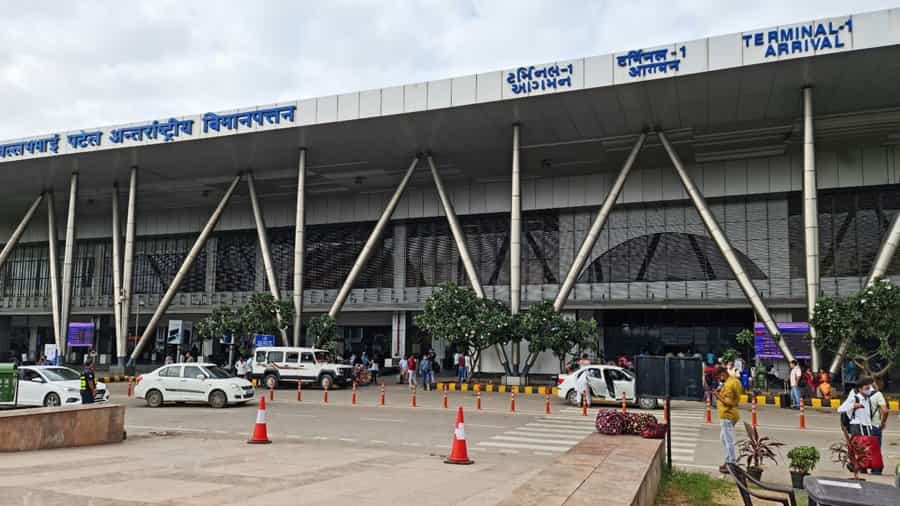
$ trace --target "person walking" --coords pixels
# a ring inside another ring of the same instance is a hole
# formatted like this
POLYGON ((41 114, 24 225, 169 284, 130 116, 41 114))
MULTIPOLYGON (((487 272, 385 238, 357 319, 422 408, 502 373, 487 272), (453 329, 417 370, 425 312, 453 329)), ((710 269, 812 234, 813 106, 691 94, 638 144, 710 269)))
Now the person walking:
POLYGON ((799 409, 800 401, 802 394, 800 384, 801 386, 802 371, 797 361, 793 359, 790 363, 791 367, 789 378, 791 402, 791 408, 799 409))
POLYGON ((235 364, 235 372, 236 376, 240 377, 244 377, 246 374, 246 366, 247 364, 245 359, 241 354, 238 360, 235 364))
POLYGON ((400 360, 399 364, 400 368, 400 371, 398 379, 398 384, 402 384, 404 381, 408 372, 408 358, 404 355, 400 360))
MULTIPOLYGON (((883 433, 885 429, 887 421, 889 417, 887 403, 884 396, 873 380, 872 386, 872 392, 869 397, 870 411, 872 426, 872 435, 877 437, 879 448, 883 447, 883 433)), ((882 469, 872 469, 872 474, 878 475, 882 474, 882 469)))
MULTIPOLYGON (((873 385, 873 379, 869 377, 862 377, 839 408, 838 412, 846 416, 849 420, 848 424, 850 437, 865 435, 870 437, 875 435, 872 419, 873 412, 871 402, 871 398, 875 391, 873 385)), ((880 447, 869 447, 870 452, 880 452, 880 447)), ((883 469, 873 467, 872 472, 880 474, 883 469)), ((860 469, 859 472, 867 473, 868 469, 860 469)))
POLYGON ((408 384, 410 388, 417 385, 417 377, 416 379, 417 372, 416 365, 417 367, 417 362, 414 354, 410 354, 408 358, 408 384))
POLYGON ((431 358, 429 354, 424 354, 421 361, 421 367, 423 387, 425 391, 431 390, 431 385, 432 365, 431 358))
POLYGON ((722 387, 714 392, 717 399, 717 412, 720 422, 720 439, 725 457, 725 463, 719 467, 720 473, 728 474, 727 464, 736 464, 737 460, 735 441, 735 427, 740 418, 738 410, 738 406, 742 390, 739 380, 730 374, 725 367, 720 366, 716 371, 716 378, 723 383, 722 387))
POLYGON ((456 377, 458 378, 459 376, 459 362, 460 354, 458 351, 454 353, 453 358, 453 362, 452 362, 455 372, 456 377))
POLYGON ((80 393, 82 404, 90 404, 94 403, 96 391, 96 382, 94 366, 94 360, 90 357, 86 357, 84 366, 80 378, 80 393))
POLYGON ((379 372, 378 361, 376 360, 371 360, 369 367, 370 377, 370 383, 375 384, 377 383, 377 377, 379 372))
POLYGON ((464 382, 467 378, 466 357, 466 353, 459 353, 457 360, 457 379, 460 384, 464 382))

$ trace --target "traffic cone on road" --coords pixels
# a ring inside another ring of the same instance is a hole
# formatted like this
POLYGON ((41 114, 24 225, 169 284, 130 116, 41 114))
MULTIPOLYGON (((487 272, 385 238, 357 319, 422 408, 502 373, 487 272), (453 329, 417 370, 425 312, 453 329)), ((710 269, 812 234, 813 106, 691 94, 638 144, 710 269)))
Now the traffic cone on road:
POLYGON ((385 385, 383 381, 381 384, 381 388, 379 405, 381 406, 385 406, 385 385))
POLYGON ((356 406, 357 402, 357 386, 355 380, 352 385, 352 395, 351 404, 356 406))
POLYGON ((468 458, 467 449, 467 445, 465 437, 463 408, 459 405, 451 449, 451 453, 444 462, 448 464, 457 464, 468 465, 474 462, 468 458))
POLYGON ((302 381, 298 380, 297 389, 297 401, 300 402, 302 401, 302 381))
POLYGON ((448 390, 446 384, 443 389, 443 407, 444 409, 448 409, 448 390))
POLYGON ((805 414, 805 411, 804 400, 801 396, 800 401, 800 429, 806 430, 805 414))
POLYGON ((706 411, 705 416, 706 424, 709 424, 708 425, 712 423, 711 400, 711 393, 708 393, 706 397, 706 411))
POLYGON ((127 396, 129 399, 132 398, 133 394, 133 383, 132 379, 129 379, 128 382, 127 396))
POLYGON ((248 441, 249 444, 270 444, 271 442, 267 435, 266 411, 265 396, 260 396, 259 405, 256 422, 251 437, 248 441))
POLYGON ((550 395, 548 392, 545 397, 545 414, 549 415, 550 413, 551 415, 550 400, 550 395))
POLYGON ((626 392, 622 391, 622 404, 621 411, 622 409, 622 414, 626 414, 627 412, 627 403, 626 392))

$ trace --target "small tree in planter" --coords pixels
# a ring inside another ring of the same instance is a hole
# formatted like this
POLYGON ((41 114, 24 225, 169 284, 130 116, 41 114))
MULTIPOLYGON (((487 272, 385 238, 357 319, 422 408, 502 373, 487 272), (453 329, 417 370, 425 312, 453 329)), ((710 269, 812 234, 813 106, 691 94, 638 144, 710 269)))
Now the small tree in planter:
POLYGON ((845 434, 845 442, 835 443, 830 446, 830 450, 832 455, 832 462, 840 463, 853 473, 853 480, 862 480, 859 477, 859 469, 864 469, 870 457, 869 453, 870 451, 869 447, 845 434))
POLYGON ((776 452, 777 448, 784 446, 784 444, 768 437, 761 437, 756 429, 744 421, 745 430, 749 438, 738 442, 738 461, 742 460, 746 461, 746 471, 755 479, 760 480, 763 470, 762 464, 767 459, 777 464, 776 452))
POLYGON ((821 458, 817 448, 810 446, 800 446, 792 449, 786 454, 790 462, 790 469, 793 487, 794 489, 803 489, 803 478, 809 474, 815 467, 821 458))

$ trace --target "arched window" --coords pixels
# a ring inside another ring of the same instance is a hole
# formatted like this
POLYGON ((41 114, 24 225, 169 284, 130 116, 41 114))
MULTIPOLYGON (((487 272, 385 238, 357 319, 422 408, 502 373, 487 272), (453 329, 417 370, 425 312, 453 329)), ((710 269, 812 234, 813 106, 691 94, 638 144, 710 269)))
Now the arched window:
MULTIPOLYGON (((736 278, 713 240, 704 236, 675 232, 666 232, 645 235, 628 240, 612 248, 594 260, 579 277, 579 283, 612 282, 691 281, 720 280, 732 280, 736 278)), ((734 250, 744 269, 751 279, 766 279, 766 276, 759 267, 742 252, 734 250)))

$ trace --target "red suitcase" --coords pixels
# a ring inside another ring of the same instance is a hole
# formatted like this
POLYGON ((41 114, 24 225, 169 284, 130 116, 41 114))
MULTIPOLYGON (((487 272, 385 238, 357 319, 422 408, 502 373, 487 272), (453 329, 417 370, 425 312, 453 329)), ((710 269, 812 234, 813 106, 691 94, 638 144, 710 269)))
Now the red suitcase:
POLYGON ((852 436, 852 441, 857 442, 861 444, 869 449, 868 456, 865 462, 864 468, 880 470, 884 468, 883 458, 877 436, 869 435, 869 427, 863 426, 859 426, 863 434, 852 436))

